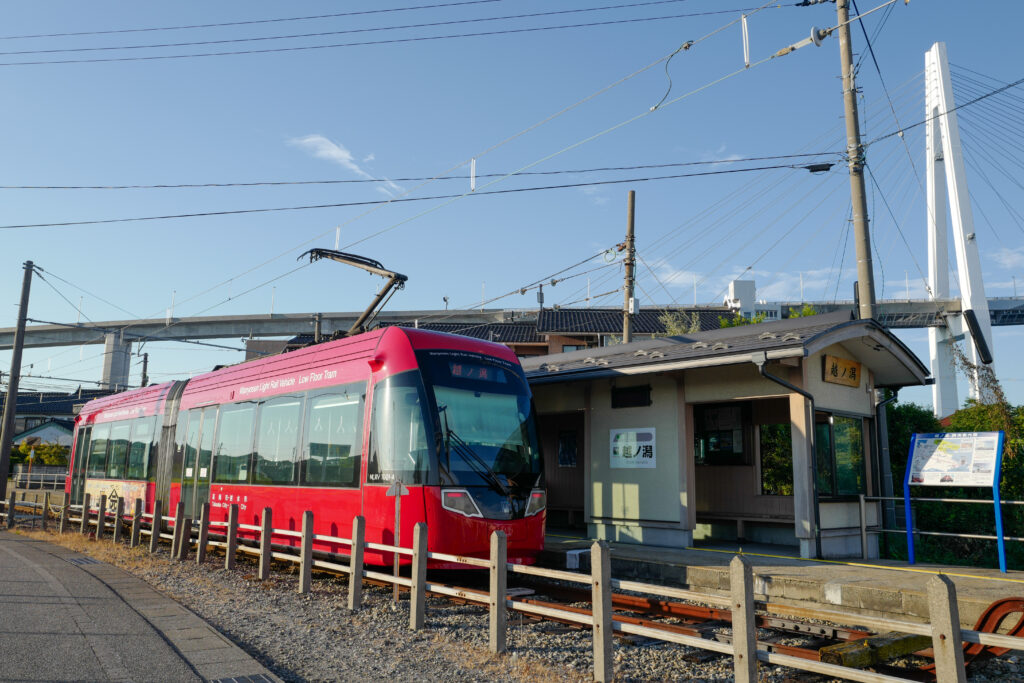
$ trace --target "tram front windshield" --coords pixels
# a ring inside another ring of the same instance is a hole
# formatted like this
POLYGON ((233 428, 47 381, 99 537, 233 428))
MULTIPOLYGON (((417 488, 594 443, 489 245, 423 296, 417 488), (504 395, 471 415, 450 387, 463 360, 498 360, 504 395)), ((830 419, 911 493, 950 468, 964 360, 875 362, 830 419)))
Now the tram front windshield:
POLYGON ((536 485, 542 469, 528 386, 520 368, 513 363, 477 354, 449 351, 422 351, 418 354, 422 371, 432 394, 442 443, 440 458, 442 467, 457 485, 487 485, 493 488, 528 488, 536 485))

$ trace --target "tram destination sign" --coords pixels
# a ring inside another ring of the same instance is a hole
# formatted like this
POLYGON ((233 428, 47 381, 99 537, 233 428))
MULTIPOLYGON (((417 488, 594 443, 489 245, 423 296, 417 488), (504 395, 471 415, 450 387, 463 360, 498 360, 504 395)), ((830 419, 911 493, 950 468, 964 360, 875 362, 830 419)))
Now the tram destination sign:
POLYGON ((650 468, 656 468, 656 449, 655 428, 616 429, 610 430, 610 467, 619 469, 650 468))
POLYGON ((998 474, 1002 438, 1000 432, 966 432, 962 433, 926 433, 913 435, 908 470, 908 481, 909 485, 992 487, 998 474))

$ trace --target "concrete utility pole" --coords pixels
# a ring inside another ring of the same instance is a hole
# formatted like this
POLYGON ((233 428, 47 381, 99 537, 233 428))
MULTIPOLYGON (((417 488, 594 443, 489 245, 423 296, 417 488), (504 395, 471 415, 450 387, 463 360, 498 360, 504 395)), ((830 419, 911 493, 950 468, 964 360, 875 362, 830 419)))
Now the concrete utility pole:
POLYGON ((634 307, 634 266, 635 260, 634 225, 635 191, 630 190, 628 195, 627 231, 626 242, 625 275, 623 321, 623 343, 631 343, 631 320, 634 307))
POLYGON ((148 376, 148 352, 143 353, 142 369, 141 386, 144 387, 148 386, 149 379, 148 376))
POLYGON ((860 135, 849 16, 850 0, 836 0, 846 126, 848 157, 857 266, 859 305, 859 319, 874 318, 875 295, 866 195, 864 177, 864 153, 860 135))
POLYGON ((11 367, 3 415, 2 430, 0 434, 0 499, 6 498, 14 427, 23 347, 31 281, 34 265, 32 261, 25 261, 24 266, 24 275, 17 324, 12 351, 11 367))

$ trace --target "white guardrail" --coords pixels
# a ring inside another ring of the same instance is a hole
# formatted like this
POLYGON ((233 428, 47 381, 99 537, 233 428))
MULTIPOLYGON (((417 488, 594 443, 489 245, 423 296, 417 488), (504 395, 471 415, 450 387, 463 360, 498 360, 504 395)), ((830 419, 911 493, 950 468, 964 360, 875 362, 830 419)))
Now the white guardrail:
MULTIPOLYGON (((162 515, 162 501, 155 501, 153 514, 142 513, 142 501, 136 499, 133 512, 126 516, 120 499, 115 513, 106 510, 105 495, 94 509, 87 494, 83 506, 64 505, 52 511, 48 504, 16 503, 33 509, 44 506, 46 513, 56 512, 60 533, 71 532, 73 523, 83 535, 93 530, 98 541, 110 530, 113 541, 121 541, 127 527, 129 546, 140 546, 142 536, 149 536, 149 552, 155 551, 161 540, 170 540, 172 560, 185 561, 194 545, 197 563, 205 561, 209 546, 225 550, 225 568, 233 570, 238 552, 257 557, 259 579, 269 579, 272 559, 300 565, 298 592, 309 592, 313 567, 346 574, 349 580, 348 607, 356 611, 362 604, 362 578, 400 585, 410 590, 410 629, 424 629, 427 592, 486 603, 489 613, 489 651, 505 653, 508 611, 553 618, 593 628, 594 681, 613 680, 613 633, 617 631, 733 656, 735 681, 756 683, 759 662, 857 681, 875 682, 907 680, 888 675, 761 650, 756 639, 755 609, 772 616, 807 618, 892 632, 930 636, 938 682, 965 681, 964 642, 1023 650, 1024 638, 961 629, 955 587, 947 577, 936 575, 927 584, 931 623, 916 623, 815 609, 792 608, 755 600, 752 568, 745 558, 737 555, 730 564, 730 596, 726 597, 612 578, 609 547, 603 541, 592 545, 592 571, 588 574, 507 563, 507 539, 501 531, 493 532, 488 560, 427 551, 427 524, 416 523, 411 548, 366 542, 364 517, 355 517, 350 538, 313 534, 313 512, 304 512, 301 532, 273 528, 271 509, 263 509, 260 525, 238 524, 238 505, 231 505, 227 522, 210 522, 209 505, 204 503, 198 525, 184 515, 184 503, 179 503, 173 516, 162 515), (691 600, 723 607, 732 613, 732 642, 709 640, 616 620, 612 608, 612 588, 666 598, 691 600), (507 577, 509 572, 570 582, 591 586, 593 603, 591 615, 528 603, 507 595, 507 577), (426 581, 426 568, 429 559, 489 569, 490 581, 488 592, 464 590, 426 581), (362 560, 366 549, 410 556, 412 564, 409 578, 366 569, 362 560), (349 547, 350 555, 346 564, 313 557, 313 542, 349 547), (274 537, 300 539, 297 554, 275 551, 271 544, 274 537), (260 540, 257 546, 239 545, 239 529, 260 540), (210 539, 212 527, 223 540, 210 539)), ((15 500, 0 503, 9 526, 13 525, 15 500)))

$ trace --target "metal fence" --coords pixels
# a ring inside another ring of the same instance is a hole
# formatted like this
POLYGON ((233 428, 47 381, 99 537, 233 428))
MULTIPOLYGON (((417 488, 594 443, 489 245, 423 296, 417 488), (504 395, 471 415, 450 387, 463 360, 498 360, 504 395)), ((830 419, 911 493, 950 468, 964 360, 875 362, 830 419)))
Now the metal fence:
MULTIPOLYGON (((938 574, 928 582, 929 623, 919 623, 772 604, 755 599, 752 566, 739 554, 730 563, 730 589, 728 597, 613 578, 611 574, 611 551, 603 540, 592 545, 592 569, 589 574, 506 563, 507 539, 501 531, 492 532, 489 559, 475 558, 427 551, 427 524, 416 523, 412 548, 366 542, 364 517, 355 517, 350 538, 313 534, 313 512, 303 513, 302 532, 273 528, 271 509, 264 508, 260 525, 238 524, 238 505, 230 505, 228 521, 210 522, 210 505, 204 503, 198 525, 184 515, 183 503, 179 503, 173 516, 162 515, 162 501, 155 501, 154 514, 143 514, 140 500, 135 502, 134 511, 126 516, 122 499, 115 513, 106 510, 105 495, 94 509, 87 494, 83 506, 63 505, 56 510, 43 509, 44 518, 56 511, 60 532, 94 533, 98 541, 108 535, 119 543, 127 532, 130 547, 141 545, 143 536, 149 536, 149 552, 154 552, 162 541, 170 541, 172 560, 185 562, 194 546, 197 562, 205 561, 210 546, 225 550, 225 569, 234 569, 238 552, 258 557, 258 578, 268 580, 273 559, 299 565, 299 593, 309 592, 313 567, 345 574, 349 579, 348 608, 358 610, 362 601, 362 578, 404 586, 410 593, 409 628, 416 631, 425 628, 426 593, 446 595, 487 605, 489 616, 489 650, 494 653, 505 653, 508 611, 575 623, 593 630, 594 681, 613 680, 614 633, 631 634, 719 653, 733 658, 735 680, 741 683, 757 682, 759 662, 857 681, 893 683, 907 679, 768 651, 756 638, 756 612, 777 617, 811 619, 929 637, 934 651, 936 676, 939 683, 965 681, 964 642, 1018 650, 1024 649, 1024 638, 961 629, 954 583, 938 574), (732 612, 732 642, 709 640, 617 620, 612 608, 612 589, 715 605, 732 612), (506 592, 509 572, 590 586, 593 603, 592 614, 530 604, 506 592), (488 591, 460 589, 426 580, 426 567, 429 559, 488 569, 490 578, 488 591), (365 549, 412 557, 409 578, 365 568, 363 559, 365 549), (338 562, 314 558, 313 542, 348 546, 349 560, 338 562), (299 539, 297 553, 274 551, 273 539, 299 539), (238 530, 259 541, 256 547, 239 544, 238 530), (222 540, 211 540, 211 528, 222 540)), ((14 496, 2 505, 9 526, 14 524, 16 500, 14 496)), ((21 503, 35 510, 37 505, 21 503)))

